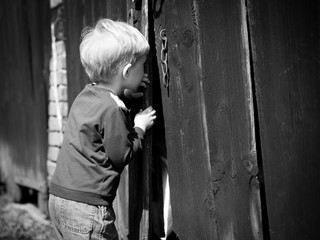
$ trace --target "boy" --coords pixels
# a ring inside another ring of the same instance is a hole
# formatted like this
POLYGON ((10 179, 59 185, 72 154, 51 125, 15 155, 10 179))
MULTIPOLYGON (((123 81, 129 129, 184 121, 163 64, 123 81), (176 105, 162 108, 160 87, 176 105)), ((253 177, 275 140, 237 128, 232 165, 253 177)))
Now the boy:
POLYGON ((87 84, 83 90, 77 97, 71 107, 67 123, 62 146, 59 155, 56 169, 51 182, 49 201, 49 213, 59 239, 118 239, 118 235, 114 225, 115 216, 112 205, 120 179, 120 175, 125 165, 129 163, 142 148, 142 141, 145 133, 153 124, 156 117, 155 111, 150 107, 134 116, 134 126, 130 119, 129 112, 119 96, 123 95, 128 98, 142 96, 136 91, 140 85, 146 87, 148 80, 142 69, 149 50, 149 44, 138 30, 123 22, 117 22, 107 19, 100 19, 94 28, 88 28, 83 31, 80 53, 81 61, 88 76, 93 83, 87 84))

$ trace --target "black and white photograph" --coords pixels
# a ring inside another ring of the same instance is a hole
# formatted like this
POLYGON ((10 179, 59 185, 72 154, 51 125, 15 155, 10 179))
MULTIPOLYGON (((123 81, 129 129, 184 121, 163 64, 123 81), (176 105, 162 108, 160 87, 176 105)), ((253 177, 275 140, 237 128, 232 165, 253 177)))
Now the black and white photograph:
POLYGON ((10 0, 0 0, 0 240, 320 240, 320 0, 10 0))

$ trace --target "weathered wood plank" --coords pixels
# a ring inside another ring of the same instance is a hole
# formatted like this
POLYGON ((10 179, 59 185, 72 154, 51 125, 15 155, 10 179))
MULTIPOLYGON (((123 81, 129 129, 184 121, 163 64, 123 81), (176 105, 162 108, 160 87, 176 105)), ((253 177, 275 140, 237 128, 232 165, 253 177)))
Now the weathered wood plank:
MULTIPOLYGON (((39 177, 37 181, 47 183, 47 163, 46 165, 47 156, 47 118, 48 112, 47 108, 48 104, 47 97, 49 77, 49 62, 51 54, 50 20, 50 13, 49 2, 44 2, 40 0, 26 2, 26 10, 28 14, 28 23, 30 27, 29 33, 30 45, 29 44, 31 59, 31 67, 33 82, 32 81, 33 94, 32 99, 37 104, 34 104, 35 110, 32 116, 36 122, 33 129, 29 127, 29 131, 35 131, 35 139, 33 143, 35 145, 38 155, 36 158, 39 177)), ((45 196, 47 193, 47 185, 46 183, 40 191, 45 194, 43 199, 45 202, 45 196)), ((46 206, 43 206, 44 202, 42 202, 42 210, 46 209, 46 206)))
MULTIPOLYGON (((142 214, 140 222, 140 226, 139 239, 146 240, 150 238, 151 229, 150 226, 150 198, 152 195, 152 191, 150 179, 151 179, 151 171, 153 158, 152 157, 152 130, 149 130, 145 138, 144 143, 144 147, 142 167, 142 181, 143 185, 142 196, 142 214)), ((149 39, 149 18, 148 20, 149 0, 142 0, 141 3, 139 27, 140 32, 144 35, 147 40, 149 39)), ((153 88, 151 83, 145 93, 144 97, 143 108, 145 108, 152 105, 152 91, 148 90, 153 88)), ((147 62, 147 73, 151 75, 152 67, 152 60, 149 58, 147 62)))
POLYGON ((67 63, 68 95, 68 102, 70 107, 75 98, 80 92, 88 81, 82 68, 80 60, 79 48, 81 32, 84 27, 86 23, 83 18, 84 18, 84 11, 83 1, 72 0, 64 1, 66 10, 66 45, 67 63))
POLYGON ((108 0, 107 3, 107 14, 108 18, 115 20, 127 21, 127 2, 129 1, 123 0, 108 0))
POLYGON ((320 105, 319 101, 320 83, 320 74, 319 61, 320 57, 319 24, 319 1, 256 1, 248 0, 250 31, 254 71, 254 79, 256 91, 261 140, 262 156, 265 181, 267 207, 271 239, 319 239, 320 235, 318 224, 320 220, 319 195, 320 183, 318 177, 320 169, 319 135, 320 131, 320 105))
POLYGON ((49 14, 49 7, 47 2, 39 1, 28 2, 20 1, 1 1, 1 14, 2 18, 1 25, 3 31, 1 35, 1 40, 3 59, 1 66, 2 89, 1 93, 1 111, 3 116, 0 121, 1 128, 0 132, 1 144, 4 144, 10 150, 10 159, 3 161, 8 161, 12 160, 14 164, 14 175, 32 180, 29 182, 43 182, 43 189, 38 189, 38 186, 27 186, 44 192, 45 192, 46 182, 46 144, 47 140, 46 129, 46 97, 48 74, 48 62, 50 50, 50 37, 48 29, 50 29, 49 14))
MULTIPOLYGON (((258 171, 256 158, 254 125, 252 101, 251 82, 248 62, 249 53, 246 27, 244 1, 190 1, 165 2, 162 9, 165 19, 161 17, 155 21, 155 30, 158 35, 161 29, 167 29, 170 78, 168 90, 162 86, 162 90, 168 158, 174 229, 181 239, 261 239, 261 226, 259 212, 259 184, 256 176, 258 171)), ((161 69, 160 56, 162 40, 158 40, 157 47, 159 68, 161 69)))
POLYGON ((0 9, 1 13, 1 25, 2 33, 0 38, 1 46, 2 60, 0 60, 0 73, 2 84, 0 100, 1 104, 0 107, 2 115, 0 122, 0 148, 1 155, 0 164, 1 176, 6 181, 9 193, 14 196, 17 201, 21 200, 20 190, 16 184, 38 190, 39 199, 38 204, 41 210, 46 212, 47 207, 47 182, 46 159, 47 137, 47 92, 50 52, 50 17, 49 2, 45 1, 17 1, 2 1, 0 9))
MULTIPOLYGON (((141 162, 137 161, 132 161, 129 166, 129 200, 130 204, 129 205, 129 234, 128 239, 132 239, 134 240, 139 239, 140 231, 140 222, 142 215, 142 198, 143 190, 142 183, 143 185, 142 177, 143 173, 142 170, 142 166, 141 162)), ((134 24, 134 19, 135 3, 131 1, 127 1, 127 23, 133 26, 134 24)), ((141 101, 139 106, 135 106, 136 104, 133 105, 133 109, 131 109, 131 117, 134 118, 135 113, 141 109, 141 101)), ((141 154, 138 158, 142 158, 141 154)))
POLYGON ((154 19, 153 17, 155 13, 153 7, 153 1, 149 0, 148 11, 148 22, 149 34, 148 38, 150 46, 150 50, 148 58, 148 72, 151 83, 149 87, 149 92, 145 93, 148 95, 148 101, 146 101, 146 106, 152 105, 156 112, 157 118, 155 124, 152 128, 152 134, 151 139, 152 143, 151 147, 152 155, 150 166, 150 194, 149 198, 150 202, 150 239, 157 239, 165 236, 164 221, 164 199, 164 180, 163 176, 167 176, 168 173, 167 168, 167 155, 165 139, 165 125, 164 121, 161 91, 159 70, 157 60, 157 51, 156 47, 158 36, 154 30, 154 19))

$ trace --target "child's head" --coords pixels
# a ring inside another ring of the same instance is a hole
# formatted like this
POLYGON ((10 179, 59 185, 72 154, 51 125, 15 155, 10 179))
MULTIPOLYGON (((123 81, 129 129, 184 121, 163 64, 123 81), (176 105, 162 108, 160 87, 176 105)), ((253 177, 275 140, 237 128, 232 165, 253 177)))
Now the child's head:
POLYGON ((113 21, 109 19, 100 19, 94 28, 85 28, 82 33, 82 40, 80 46, 80 56, 82 64, 91 81, 95 82, 104 81, 108 81, 108 79, 113 78, 117 72, 119 67, 124 64, 134 64, 137 60, 148 53, 149 49, 149 44, 142 34, 135 28, 124 22, 113 21))

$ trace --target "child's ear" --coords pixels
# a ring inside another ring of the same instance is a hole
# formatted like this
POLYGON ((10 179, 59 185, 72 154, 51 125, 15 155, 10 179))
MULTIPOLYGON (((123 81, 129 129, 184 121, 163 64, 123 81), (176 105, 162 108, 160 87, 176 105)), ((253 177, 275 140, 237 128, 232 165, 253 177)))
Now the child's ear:
POLYGON ((127 79, 127 78, 129 74, 129 70, 132 65, 132 63, 131 65, 130 63, 126 65, 123 69, 123 70, 122 74, 125 79, 127 79))

